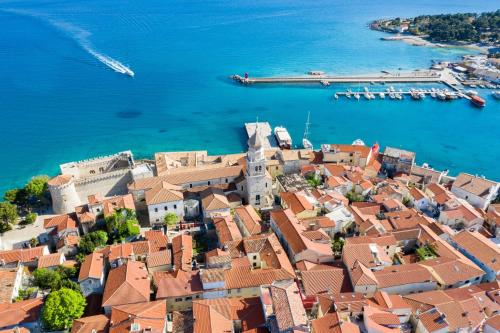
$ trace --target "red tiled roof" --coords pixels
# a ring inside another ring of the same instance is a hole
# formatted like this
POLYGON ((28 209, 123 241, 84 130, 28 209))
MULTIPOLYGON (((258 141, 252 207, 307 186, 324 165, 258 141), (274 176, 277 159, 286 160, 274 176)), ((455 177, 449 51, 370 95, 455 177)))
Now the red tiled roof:
POLYGON ((15 325, 19 325, 32 322, 36 322, 38 320, 43 304, 43 300, 39 298, 34 298, 13 303, 7 302, 0 303, 0 327, 6 327, 15 325))
POLYGON ((38 268, 45 268, 54 267, 60 265, 64 259, 64 254, 60 253, 55 253, 53 254, 45 255, 39 258, 38 263, 38 268))
POLYGON ((105 315, 100 314, 98 315, 90 316, 77 319, 73 320, 73 325, 70 333, 107 333, 109 328, 109 318, 105 315))
POLYGON ((136 332, 146 333, 144 332, 160 333, 164 332, 166 325, 166 318, 167 310, 165 301, 159 299, 159 301, 120 305, 113 307, 111 312, 109 333, 128 333, 134 331, 132 325, 139 329, 136 332))
POLYGON ((144 264, 139 262, 129 261, 127 263, 117 268, 111 270, 108 276, 103 296, 103 302, 102 306, 109 306, 149 301, 150 295, 150 281, 144 264))
POLYGON ((47 246, 40 246, 32 248, 24 249, 17 249, 5 251, 0 251, 0 260, 4 260, 6 264, 18 262, 23 263, 33 262, 46 253, 49 253, 47 246))
POLYGON ((100 279, 102 277, 104 268, 104 255, 98 252, 94 252, 86 256, 85 259, 81 265, 78 280, 80 282, 88 278, 100 279))

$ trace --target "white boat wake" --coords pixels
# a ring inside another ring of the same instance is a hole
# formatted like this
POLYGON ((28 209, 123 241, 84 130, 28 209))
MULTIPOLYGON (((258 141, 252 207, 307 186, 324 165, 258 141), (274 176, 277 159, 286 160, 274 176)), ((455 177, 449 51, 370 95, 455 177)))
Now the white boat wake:
POLYGON ((132 69, 123 64, 119 61, 100 52, 95 48, 89 39, 91 33, 85 30, 66 22, 53 19, 46 15, 24 10, 9 9, 4 11, 10 13, 37 18, 47 23, 63 32, 78 43, 82 48, 100 62, 116 72, 119 73, 134 77, 135 74, 132 69))

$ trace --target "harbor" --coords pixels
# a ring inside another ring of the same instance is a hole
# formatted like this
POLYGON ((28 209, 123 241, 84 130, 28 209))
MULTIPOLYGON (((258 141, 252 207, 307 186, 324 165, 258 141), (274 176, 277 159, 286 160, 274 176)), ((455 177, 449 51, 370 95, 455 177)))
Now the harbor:
POLYGON ((459 83, 452 74, 448 71, 421 70, 423 71, 401 72, 397 72, 393 73, 385 71, 380 74, 375 74, 348 76, 329 76, 320 71, 312 71, 306 76, 261 77, 250 77, 246 72, 244 76, 236 75, 230 76, 234 81, 244 85, 261 84, 314 83, 325 85, 329 85, 335 83, 379 83, 383 84, 388 83, 443 83, 449 86, 454 86, 459 83))

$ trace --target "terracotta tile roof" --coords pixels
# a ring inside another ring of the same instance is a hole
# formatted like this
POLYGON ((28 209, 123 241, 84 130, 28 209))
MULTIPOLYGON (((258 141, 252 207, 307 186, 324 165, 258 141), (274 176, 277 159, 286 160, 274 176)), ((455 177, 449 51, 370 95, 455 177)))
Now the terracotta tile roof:
POLYGON ((390 266, 378 271, 375 271, 374 274, 378 282, 378 288, 386 288, 395 286, 399 286, 407 284, 420 283, 435 281, 435 279, 427 269, 417 264, 405 264, 401 265, 396 265, 390 266))
POLYGON ((301 278, 305 293, 307 296, 327 293, 339 293, 349 291, 350 287, 347 272, 345 269, 321 265, 320 269, 316 267, 310 270, 301 272, 301 278))
POLYGON ((393 226, 394 228, 399 230, 404 229, 409 229, 417 227, 419 224, 426 225, 430 223, 428 219, 420 213, 413 209, 407 209, 409 210, 398 211, 385 213, 385 216, 393 226))
POLYGON ((242 223, 245 227, 250 235, 254 235, 262 233, 262 226, 261 224, 262 220, 255 210, 251 205, 246 205, 235 208, 235 218, 240 219, 242 223))
POLYGON ((447 258, 437 258, 435 259, 427 260, 419 262, 420 265, 428 267, 430 271, 438 281, 441 280, 447 285, 451 285, 459 282, 472 281, 478 277, 482 277, 485 273, 470 261, 447 258))
POLYGON ((432 309, 420 314, 418 318, 429 333, 431 333, 445 329, 449 326, 446 320, 441 312, 435 308, 432 309))
POLYGON ((498 314, 490 318, 485 321, 485 326, 488 326, 495 330, 500 331, 500 314, 498 314))
POLYGON ((354 286, 364 286, 369 285, 369 286, 378 284, 378 281, 373 272, 361 263, 357 262, 356 261, 354 268, 350 270, 351 284, 354 286))
POLYGON ((4 260, 6 264, 18 262, 22 263, 26 263, 34 261, 48 252, 47 246, 41 246, 32 248, 24 249, 17 249, 5 251, 0 251, 0 260, 4 260))
POLYGON ((340 320, 337 313, 328 313, 322 317, 311 321, 311 327, 313 333, 321 333, 325 332, 330 333, 359 333, 360 331, 359 327, 351 322, 345 321, 340 320))
POLYGON ((377 306, 382 309, 386 310, 411 309, 410 305, 399 295, 390 295, 384 291, 377 291, 370 300, 370 306, 377 306))
POLYGON ((172 297, 176 297, 187 296, 195 294, 201 294, 203 291, 202 285, 199 274, 199 271, 187 271, 178 270, 172 273, 168 272, 156 272, 154 276, 154 280, 157 287, 156 299, 162 299, 172 297))
POLYGON ((231 263, 231 256, 229 252, 230 251, 225 251, 218 248, 212 250, 205 253, 205 259, 208 268, 212 268, 212 267, 231 263))
POLYGON ((102 277, 104 269, 104 255, 98 252, 94 252, 86 256, 85 259, 81 265, 78 280, 80 282, 88 278, 99 279, 102 277))
POLYGON ((392 263, 392 261, 386 253, 383 248, 374 243, 370 243, 354 244, 348 243, 344 245, 342 252, 342 259, 346 267, 349 269, 353 268, 355 263, 358 262, 362 263, 365 267, 370 268, 374 268, 382 266, 390 266, 392 263))
POLYGON ((297 285, 293 280, 289 281, 284 281, 274 282, 269 288, 271 296, 276 323, 280 332, 288 331, 298 327, 307 327, 308 320, 297 285))
POLYGON ((330 242, 315 242, 306 237, 302 233, 306 230, 290 209, 285 210, 279 210, 271 212, 271 217, 272 219, 280 230, 287 242, 294 255, 306 250, 313 250, 320 255, 330 256, 333 255, 330 242))
POLYGON ((338 144, 330 144, 330 151, 333 151, 347 153, 355 153, 360 155, 360 157, 367 158, 371 151, 371 148, 363 145, 358 145, 338 144))
POLYGON ((151 252, 156 252, 161 251, 167 249, 168 243, 168 238, 162 231, 158 230, 149 230, 145 232, 145 239, 149 241, 150 242, 151 252))
POLYGON ((362 293, 347 293, 343 293, 333 294, 327 295, 330 299, 335 305, 338 312, 350 312, 357 313, 355 312, 361 313, 364 306, 368 305, 368 301, 362 293))
POLYGON ((144 264, 139 262, 129 261, 127 263, 117 268, 111 270, 108 276, 103 296, 103 302, 102 306, 109 306, 142 302, 149 301, 150 295, 150 282, 147 271, 144 264))
POLYGON ((73 325, 71 329, 71 333, 107 333, 109 329, 109 318, 105 315, 100 314, 96 315, 73 320, 73 325))
POLYGON ((426 196, 421 190, 415 187, 412 187, 410 190, 410 195, 416 200, 420 200, 425 198, 426 196))
POLYGON ((125 194, 127 195, 117 196, 105 199, 102 201, 103 207, 103 213, 105 217, 114 214, 115 210, 122 209, 128 209, 135 210, 135 206, 132 194, 125 194))
POLYGON ((108 246, 98 251, 99 252, 104 254, 110 261, 114 261, 118 259, 123 259, 130 258, 132 255, 145 256, 149 255, 151 252, 150 241, 137 241, 137 242, 117 244, 108 246))
POLYGON ((256 287, 273 283, 275 281, 290 280, 296 277, 285 269, 281 268, 261 269, 252 269, 247 258, 247 265, 239 265, 241 266, 232 265, 232 268, 224 271, 225 281, 225 285, 227 289, 239 289, 243 288, 256 287))
POLYGON ((71 235, 67 235, 62 238, 59 239, 56 245, 56 247, 58 250, 66 246, 70 246, 74 247, 78 246, 80 239, 80 237, 79 236, 71 235))
POLYGON ((470 232, 465 230, 457 234, 452 237, 453 241, 459 246, 464 249, 486 265, 495 271, 500 271, 500 249, 491 241, 479 233, 477 232, 470 232))
POLYGON ((193 319, 194 317, 193 333, 221 333, 233 331, 233 322, 237 321, 241 322, 241 332, 258 332, 259 328, 265 326, 265 320, 263 316, 261 304, 259 298, 221 298, 215 299, 197 300, 193 301, 193 319))
POLYGON ((180 234, 172 238, 172 247, 173 261, 176 269, 180 269, 186 271, 190 271, 192 268, 193 247, 192 240, 192 236, 184 234, 180 234))
POLYGON ((175 185, 162 181, 151 189, 145 192, 145 196, 146 204, 149 205, 161 204, 161 203, 177 201, 182 201, 184 197, 179 186, 175 185))
POLYGON ((77 227, 77 217, 75 213, 70 214, 58 215, 54 217, 48 218, 44 220, 44 227, 45 229, 54 228, 59 232, 60 232, 67 229, 76 229, 77 227))
POLYGON ((0 327, 6 327, 15 325, 19 325, 32 322, 36 322, 38 320, 43 304, 43 300, 39 298, 34 298, 13 303, 7 302, 0 302, 0 327))
POLYGON ((115 306, 113 307, 111 312, 109 333, 115 333, 144 332, 161 333, 165 332, 167 310, 165 301, 161 300, 159 301, 138 303, 115 306), (137 330, 132 330, 132 325, 134 325, 137 330))
POLYGON ((207 211, 226 209, 230 208, 227 198, 222 190, 214 187, 209 187, 201 192, 201 198, 203 209, 207 211))
POLYGON ((10 329, 0 330, 0 333, 30 333, 30 330, 24 327, 15 327, 10 329))
POLYGON ((172 255, 170 250, 162 250, 164 251, 155 252, 149 255, 147 259, 147 265, 148 269, 150 268, 168 265, 172 265, 172 255))
POLYGON ((300 220, 302 224, 306 229, 310 229, 312 227, 316 227, 324 229, 333 228, 337 225, 336 224, 335 221, 334 221, 329 218, 325 216, 317 216, 319 217, 314 217, 302 219, 300 220))
POLYGON ((216 233, 220 244, 224 245, 228 242, 237 240, 243 238, 237 225, 233 220, 231 216, 227 216, 225 217, 218 217, 213 219, 214 224, 216 233))
POLYGON ((19 268, 0 268, 0 302, 11 302, 15 285, 17 274, 19 268))
POLYGON ((306 197, 299 193, 287 192, 281 192, 280 195, 281 199, 285 202, 286 206, 291 209, 294 213, 294 214, 298 214, 305 211, 309 211, 314 210, 314 208, 312 204, 306 199, 306 197))
POLYGON ((390 332, 401 332, 399 327, 400 323, 398 316, 392 313, 380 310, 376 307, 366 306, 364 309, 364 320, 367 332, 379 332, 383 333, 390 332))
POLYGON ((46 268, 58 266, 62 264, 62 263, 65 259, 64 254, 60 253, 56 253, 52 254, 46 255, 40 257, 38 260, 38 268, 46 268))
POLYGON ((489 195, 490 188, 496 186, 498 183, 483 178, 474 176, 466 173, 460 173, 457 177, 453 183, 452 188, 459 188, 465 191, 473 194, 480 197, 484 197, 489 195))
POLYGON ((181 186, 185 184, 200 182, 215 179, 220 179, 236 177, 241 174, 243 166, 237 165, 235 166, 223 167, 204 169, 199 169, 189 170, 163 176, 140 179, 132 183, 128 186, 130 190, 151 189, 159 183, 163 181, 176 185, 180 185, 181 186))
POLYGON ((59 175, 49 180, 47 183, 50 186, 60 186, 69 183, 72 178, 72 176, 70 175, 59 175))

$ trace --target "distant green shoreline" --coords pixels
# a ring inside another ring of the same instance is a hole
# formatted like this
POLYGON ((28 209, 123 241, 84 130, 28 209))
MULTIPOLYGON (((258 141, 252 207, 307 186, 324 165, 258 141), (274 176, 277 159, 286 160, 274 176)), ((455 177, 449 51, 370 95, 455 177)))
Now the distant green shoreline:
POLYGON ((433 43, 444 43, 457 46, 478 44, 494 48, 499 47, 500 33, 500 10, 492 12, 487 12, 479 14, 473 13, 450 14, 430 15, 423 15, 412 18, 402 18, 382 19, 376 20, 370 23, 370 29, 386 32, 410 35, 419 37, 433 43))

